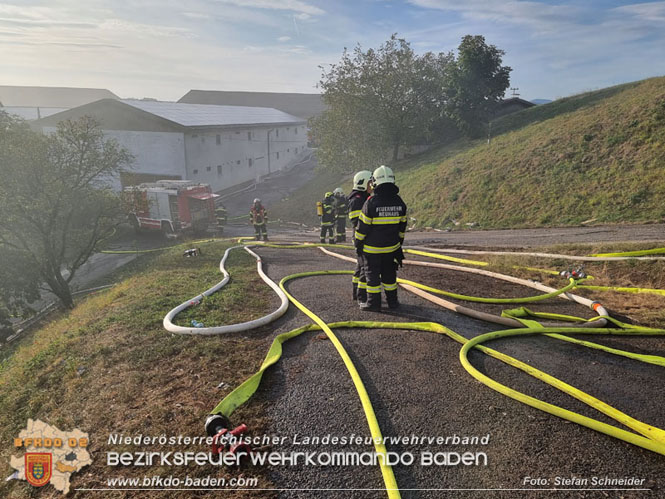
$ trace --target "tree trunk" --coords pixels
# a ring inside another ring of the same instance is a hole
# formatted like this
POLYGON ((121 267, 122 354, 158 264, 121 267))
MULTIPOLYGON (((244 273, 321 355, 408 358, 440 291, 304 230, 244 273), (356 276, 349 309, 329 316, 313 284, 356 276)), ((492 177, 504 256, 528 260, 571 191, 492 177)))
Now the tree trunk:
POLYGON ((69 283, 67 283, 65 279, 63 279, 61 275, 55 275, 53 280, 49 279, 47 283, 52 292, 55 294, 60 301, 63 307, 70 309, 74 309, 74 304, 72 295, 69 283))
POLYGON ((395 142, 393 146, 393 151, 392 162, 393 162, 397 161, 398 157, 399 149, 400 145, 399 142, 395 142))

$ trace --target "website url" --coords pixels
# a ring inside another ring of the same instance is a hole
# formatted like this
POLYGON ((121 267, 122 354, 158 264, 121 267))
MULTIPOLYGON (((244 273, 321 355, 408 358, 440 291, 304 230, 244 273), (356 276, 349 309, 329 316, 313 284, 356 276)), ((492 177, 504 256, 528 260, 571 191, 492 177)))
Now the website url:
POLYGON ((256 487, 258 484, 258 478, 242 477, 236 477, 230 478, 206 476, 207 477, 193 477, 187 476, 183 478, 171 476, 164 477, 155 475, 156 476, 145 476, 141 478, 116 477, 107 479, 108 488, 161 488, 165 489, 182 487, 189 488, 216 488, 227 487, 231 488, 248 487, 256 487))

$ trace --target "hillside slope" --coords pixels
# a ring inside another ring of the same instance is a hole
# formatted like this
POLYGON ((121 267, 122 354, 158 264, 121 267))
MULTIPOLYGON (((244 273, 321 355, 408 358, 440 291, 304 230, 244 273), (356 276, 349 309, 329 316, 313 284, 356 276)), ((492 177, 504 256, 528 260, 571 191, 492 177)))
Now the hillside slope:
MULTIPOLYGON (((391 165, 395 171, 402 194, 418 227, 448 227, 454 219, 462 224, 474 222, 485 228, 527 227, 576 224, 593 218, 598 223, 660 221, 665 215, 665 91, 665 78, 661 77, 607 88, 561 99, 500 118, 492 122, 492 140, 488 145, 486 138, 474 141, 463 139, 391 165)), ((317 225, 313 204, 327 191, 341 185, 348 191, 351 177, 322 170, 316 178, 273 208, 275 218, 317 225)))
POLYGON ((438 160, 431 151, 427 163, 415 168, 410 163, 396 164, 395 169, 403 195, 418 226, 444 227, 453 220, 478 223, 483 227, 517 227, 574 224, 594 218, 601 222, 624 222, 658 220, 665 215, 665 79, 661 77, 602 90, 557 101, 520 112, 493 123, 493 133, 501 133, 488 144, 486 140, 472 142, 467 149, 452 156, 442 149, 438 160))

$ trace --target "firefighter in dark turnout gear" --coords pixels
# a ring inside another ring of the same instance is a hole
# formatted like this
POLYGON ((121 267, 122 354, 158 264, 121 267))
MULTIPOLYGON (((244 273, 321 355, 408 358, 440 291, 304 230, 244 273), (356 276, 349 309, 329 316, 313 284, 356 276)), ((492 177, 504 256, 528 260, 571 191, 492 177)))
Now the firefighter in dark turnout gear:
POLYGON ((337 187, 333 192, 335 200, 335 223, 336 241, 337 243, 346 242, 346 221, 348 209, 347 204, 348 201, 341 187, 337 187))
POLYGON ((361 309, 377 311, 381 309, 381 293, 382 287, 386 294, 386 300, 390 309, 398 308, 396 273, 404 258, 402 249, 407 223, 406 213, 407 207, 398 194, 399 189, 395 184, 395 177, 391 169, 382 165, 373 172, 374 193, 365 203, 359 217, 359 222, 355 234, 355 245, 357 253, 363 257, 363 267, 367 281, 367 301, 360 304, 361 309))
POLYGON ((322 214, 320 216, 321 229, 320 238, 320 243, 325 243, 326 232, 329 234, 329 243, 334 245, 335 241, 334 231, 335 217, 335 205, 336 203, 332 192, 327 192, 324 199, 321 203, 322 214))
POLYGON ((259 198, 254 199, 252 207, 250 209, 250 222, 254 227, 256 240, 260 240, 263 233, 263 240, 268 242, 267 227, 268 212, 261 203, 259 198))
MULTIPOLYGON (((362 208, 370 194, 369 183, 371 176, 371 172, 367 170, 356 173, 353 179, 353 189, 348 198, 348 212, 354 234, 354 245, 355 243, 355 231, 358 225, 359 218, 362 208)), ((363 270, 363 261, 362 256, 358 255, 357 262, 355 271, 352 278, 353 292, 352 296, 354 301, 364 302, 367 301, 366 282, 365 276, 363 270)))

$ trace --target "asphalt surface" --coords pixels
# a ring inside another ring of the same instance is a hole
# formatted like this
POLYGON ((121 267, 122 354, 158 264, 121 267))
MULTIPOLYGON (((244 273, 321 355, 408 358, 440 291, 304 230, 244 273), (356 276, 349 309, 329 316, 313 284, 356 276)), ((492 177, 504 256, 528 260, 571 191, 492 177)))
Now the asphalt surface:
MULTIPOLYGON (((509 399, 475 381, 458 362, 460 344, 434 333, 392 330, 349 329, 337 331, 367 388, 381 428, 385 437, 489 437, 489 444, 417 444, 412 442, 387 445, 389 452, 412 453, 416 461, 411 466, 399 465, 393 467, 403 497, 442 497, 450 494, 465 497, 541 497, 549 492, 516 489, 593 489, 593 478, 637 477, 642 484, 607 488, 650 488, 652 498, 665 494, 662 456, 557 418, 509 399), (424 466, 419 462, 424 452, 485 452, 488 465, 424 466), (584 479, 587 483, 556 484, 557 477, 584 479), (539 483, 525 481, 526 477, 543 480, 539 483)), ((306 445, 295 443, 307 437, 371 435, 353 384, 333 345, 322 334, 311 332, 287 342, 279 364, 268 370, 252 403, 267 409, 268 433, 287 438, 284 444, 272 450, 287 452, 373 451, 372 445, 306 445)), ((665 412, 659 392, 662 382, 661 368, 543 337, 495 341, 492 346, 590 393, 641 420, 665 428, 665 412)), ((435 321, 467 337, 498 329, 495 325, 463 317, 400 290, 401 307, 395 314, 361 312, 351 301, 350 276, 327 276, 293 280, 288 286, 291 293, 327 322, 346 320, 435 321)), ((287 466, 269 466, 270 477, 283 497, 386 497, 378 466, 287 466), (341 492, 311 489, 367 489, 341 492)), ((619 425, 574 399, 496 360, 474 353, 470 358, 478 369, 500 382, 544 400, 612 424, 619 425)), ((351 269, 353 265, 312 250, 259 249, 270 276, 276 281, 287 275, 308 270, 351 269)), ((664 355, 665 345, 661 338, 592 338, 596 341, 626 349, 664 355)), ((645 492, 621 491, 557 490, 556 497, 639 497, 645 492)), ((276 335, 311 322, 293 307, 282 319, 270 326, 276 335)), ((476 282, 477 295, 511 292, 490 279, 476 282)), ((454 288, 459 279, 451 274, 437 277, 454 288)), ((404 270, 402 276, 426 279, 422 271, 404 270)), ((446 289, 466 293, 475 286, 467 282, 464 289, 446 289)), ((568 313, 580 314, 579 308, 571 308, 568 313)))

